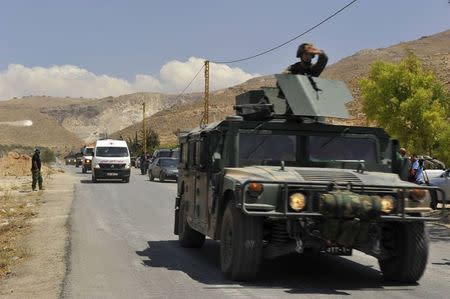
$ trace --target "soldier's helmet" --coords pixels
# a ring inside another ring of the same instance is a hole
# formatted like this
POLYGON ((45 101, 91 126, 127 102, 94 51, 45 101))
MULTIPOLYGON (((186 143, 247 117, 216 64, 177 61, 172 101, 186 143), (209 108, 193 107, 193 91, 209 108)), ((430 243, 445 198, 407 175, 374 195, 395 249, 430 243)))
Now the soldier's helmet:
POLYGON ((40 149, 39 148, 35 148, 35 153, 39 153, 38 154, 40 153, 40 149))
POLYGON ((313 44, 309 43, 302 43, 298 48, 296 57, 299 58, 300 58, 305 51, 307 47, 308 48, 313 47, 313 44))

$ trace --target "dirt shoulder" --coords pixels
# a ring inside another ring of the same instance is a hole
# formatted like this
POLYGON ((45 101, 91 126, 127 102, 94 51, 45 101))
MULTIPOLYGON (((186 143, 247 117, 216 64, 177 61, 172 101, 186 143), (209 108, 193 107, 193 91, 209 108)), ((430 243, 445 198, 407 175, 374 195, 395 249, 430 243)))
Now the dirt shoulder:
POLYGON ((69 237, 66 225, 71 206, 76 178, 68 173, 58 173, 44 181, 45 190, 41 192, 31 192, 30 197, 35 196, 37 204, 35 209, 34 216, 27 220, 29 232, 15 242, 27 253, 23 261, 12 266, 10 273, 0 280, 0 297, 5 298, 59 298, 66 268, 66 250, 69 243, 69 237))

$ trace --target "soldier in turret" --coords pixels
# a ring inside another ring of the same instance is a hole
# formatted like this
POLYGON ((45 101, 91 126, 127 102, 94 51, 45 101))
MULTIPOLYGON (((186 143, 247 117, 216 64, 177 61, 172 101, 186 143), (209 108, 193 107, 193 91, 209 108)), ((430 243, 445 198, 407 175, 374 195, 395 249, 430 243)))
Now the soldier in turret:
POLYGON ((296 57, 301 59, 296 63, 289 66, 284 72, 284 73, 300 75, 309 75, 315 77, 319 77, 328 62, 328 58, 324 51, 316 48, 310 43, 304 43, 299 46, 296 57), (314 64, 311 62, 315 55, 318 55, 318 61, 314 64))

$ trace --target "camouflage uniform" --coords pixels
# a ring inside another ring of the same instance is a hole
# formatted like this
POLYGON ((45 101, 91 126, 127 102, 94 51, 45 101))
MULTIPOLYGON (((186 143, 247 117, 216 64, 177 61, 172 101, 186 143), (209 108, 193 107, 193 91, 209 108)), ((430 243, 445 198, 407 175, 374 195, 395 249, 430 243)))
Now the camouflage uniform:
POLYGON ((322 54, 318 54, 318 59, 317 63, 313 64, 311 62, 301 61, 296 63, 289 66, 286 70, 287 73, 302 75, 310 75, 314 77, 316 77, 320 76, 320 75, 324 69, 328 61, 328 56, 324 53, 320 53, 322 54))
POLYGON ((32 175, 32 189, 34 190, 36 189, 36 185, 37 183, 39 187, 39 191, 43 189, 42 183, 43 185, 43 181, 41 173, 41 164, 40 155, 39 157, 40 152, 37 148, 32 158, 32 165, 31 169, 32 175))
POLYGON ((301 61, 291 65, 284 72, 297 75, 308 75, 313 77, 317 77, 321 74, 325 67, 328 61, 328 57, 324 52, 314 48, 312 44, 308 43, 304 43, 299 46, 296 57, 301 59, 301 61), (318 55, 317 63, 312 64, 310 59, 307 59, 302 56, 306 53, 309 54, 311 59, 316 55, 318 55), (310 51, 313 50, 313 52, 310 51))

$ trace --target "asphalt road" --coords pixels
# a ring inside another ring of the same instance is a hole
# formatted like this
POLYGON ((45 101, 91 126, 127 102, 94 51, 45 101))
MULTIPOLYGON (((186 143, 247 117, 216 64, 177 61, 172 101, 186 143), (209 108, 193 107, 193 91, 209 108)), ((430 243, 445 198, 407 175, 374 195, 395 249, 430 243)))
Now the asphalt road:
POLYGON ((84 176, 77 167, 68 170, 78 177, 70 220, 70 242, 69 267, 65 280, 62 297, 67 298, 276 298, 345 297, 349 295, 359 298, 448 298, 450 291, 450 229, 436 225, 430 226, 431 240, 431 252, 426 273, 418 283, 413 285, 394 285, 383 282, 376 259, 358 252, 349 258, 323 256, 305 259, 297 256, 292 256, 264 263, 258 282, 241 284, 224 279, 219 268, 219 247, 217 242, 208 240, 202 249, 184 249, 179 246, 173 232, 173 212, 176 183, 149 182, 148 177, 139 175, 135 168, 129 184, 108 182, 94 184, 90 183, 90 174, 84 176))

